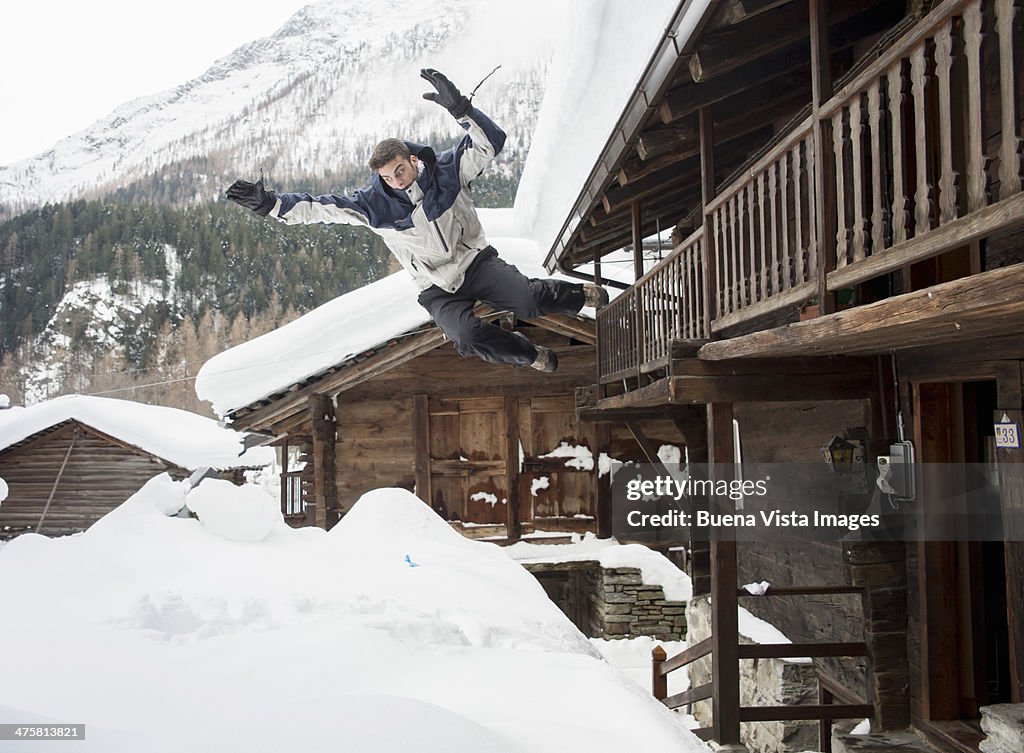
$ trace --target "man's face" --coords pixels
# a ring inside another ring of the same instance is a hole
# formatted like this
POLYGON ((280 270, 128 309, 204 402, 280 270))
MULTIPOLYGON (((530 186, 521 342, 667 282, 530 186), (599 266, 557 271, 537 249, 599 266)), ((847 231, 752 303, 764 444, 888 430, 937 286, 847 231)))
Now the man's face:
POLYGON ((378 172, 382 180, 392 189, 403 190, 409 188, 418 176, 418 158, 414 155, 408 158, 397 157, 379 169, 378 172))

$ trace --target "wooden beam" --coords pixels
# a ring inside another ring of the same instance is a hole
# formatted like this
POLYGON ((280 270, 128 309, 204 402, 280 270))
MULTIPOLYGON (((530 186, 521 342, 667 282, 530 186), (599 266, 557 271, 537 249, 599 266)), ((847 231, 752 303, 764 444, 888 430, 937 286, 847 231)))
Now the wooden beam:
POLYGON ((1010 335, 1024 327, 1024 308, 1020 304, 1020 291, 1024 282, 1024 264, 1016 264, 810 320, 707 344, 700 349, 700 357, 709 361, 752 357, 827 354, 876 354, 933 344, 971 343, 982 338, 1010 335))
POLYGON ((339 517, 336 476, 336 467, 335 442, 336 428, 333 403, 330 398, 324 395, 312 395, 307 398, 307 408, 312 429, 314 498, 316 507, 315 519, 317 527, 328 529, 336 523, 339 517))
MULTIPOLYGON (((1024 703, 1024 601, 1020 598, 1024 590, 1024 450, 1001 448, 996 450, 1000 479, 999 489, 1003 519, 1004 541, 1004 554, 1009 644, 1010 690, 1012 703, 1024 703)), ((995 412, 994 421, 1001 421, 1003 413, 1020 427, 1024 423, 1024 411, 1001 409, 995 412)))
POLYGON ((788 3, 793 0, 723 0, 716 11, 709 26, 710 30, 716 30, 750 18, 766 11, 788 3))
POLYGON ((812 264, 816 263, 819 312, 828 314, 836 311, 835 296, 829 292, 826 280, 828 273, 836 268, 836 239, 837 217, 835 164, 829 155, 832 149, 831 121, 821 115, 821 108, 832 95, 833 90, 828 33, 828 0, 809 0, 809 10, 812 106, 814 137, 813 153, 815 163, 813 188, 817 210, 816 214, 817 226, 813 231, 817 241, 812 264))
POLYGON ((743 707, 740 711, 740 722, 785 721, 821 719, 853 719, 871 717, 875 709, 869 704, 828 704, 821 705, 768 706, 762 707, 743 707))
POLYGON ((935 229, 866 258, 862 261, 828 273, 827 282, 829 290, 837 290, 872 278, 904 266, 932 257, 949 250, 970 244, 994 232, 1014 228, 1024 223, 1024 193, 1020 193, 949 222, 935 229))
POLYGON ((634 279, 638 280, 644 275, 644 266, 642 242, 644 235, 642 228, 642 209, 639 201, 633 201, 631 205, 631 233, 633 248, 634 279))
POLYGON ((699 135, 697 128, 693 124, 685 123, 666 127, 656 128, 645 131, 637 142, 636 151, 641 160, 647 160, 665 153, 677 151, 695 142, 699 135))
MULTIPOLYGON (((808 37, 809 9, 805 1, 798 0, 738 21, 732 25, 704 35, 689 61, 689 70, 694 81, 700 82, 717 77, 764 56, 808 37)), ((877 6, 876 0, 842 0, 830 17, 830 24, 835 25, 852 19, 877 6)))
POLYGON ((525 320, 529 323, 577 340, 592 345, 596 344, 596 324, 589 320, 584 320, 573 316, 562 314, 553 314, 525 320))
POLYGON ((663 125, 670 125, 706 106, 713 104, 755 87, 761 87, 764 95, 784 96, 797 88, 805 88, 810 80, 808 61, 804 56, 794 55, 786 51, 771 55, 721 76, 711 84, 691 83, 668 92, 658 110, 663 125))
POLYGON ((650 464, 657 467, 659 474, 667 475, 667 470, 657 453, 657 448, 651 443, 637 422, 628 419, 625 423, 650 464))
POLYGON ((609 188, 600 199, 605 211, 610 214, 624 207, 638 204, 640 200, 663 192, 673 183, 688 185, 699 181, 699 162, 693 158, 696 154, 691 154, 688 158, 677 164, 671 164, 625 186, 617 188, 609 188))
POLYGON ((413 438, 415 465, 415 480, 417 496, 429 506, 433 506, 430 460, 429 397, 424 393, 413 394, 413 438))
MULTIPOLYGON (((738 618, 736 540, 723 536, 723 531, 716 527, 711 530, 711 547, 712 675, 713 695, 712 699, 713 737, 720 744, 740 744, 740 706, 738 648, 739 643, 738 618)), ((735 460, 733 449, 733 407, 731 403, 716 403, 708 406, 708 433, 709 461, 716 480, 731 478, 732 464, 735 460)), ((716 498, 716 505, 721 507, 721 499, 716 498)))
POLYGON ((504 470, 507 487, 507 506, 506 531, 509 542, 520 540, 522 533, 522 527, 520 517, 519 476, 520 430, 519 407, 519 397, 512 395, 505 395, 504 400, 505 440, 504 444, 505 466, 504 470))
MULTIPOLYGON (((613 534, 612 525, 612 504, 611 477, 610 473, 601 474, 599 462, 595 461, 595 468, 592 474, 594 493, 597 536, 604 539, 611 538, 613 534)), ((605 423, 599 423, 594 426, 595 456, 608 449, 610 444, 610 427, 605 423)))
POLYGON ((712 107, 702 107, 698 112, 698 118, 700 138, 701 184, 701 201, 702 207, 701 218, 704 231, 704 240, 702 246, 702 258, 703 274, 701 282, 704 310, 705 336, 710 335, 710 325, 717 314, 716 302, 718 293, 717 276, 717 257, 714 232, 711 226, 711 218, 706 208, 716 195, 716 184, 715 139, 712 107))

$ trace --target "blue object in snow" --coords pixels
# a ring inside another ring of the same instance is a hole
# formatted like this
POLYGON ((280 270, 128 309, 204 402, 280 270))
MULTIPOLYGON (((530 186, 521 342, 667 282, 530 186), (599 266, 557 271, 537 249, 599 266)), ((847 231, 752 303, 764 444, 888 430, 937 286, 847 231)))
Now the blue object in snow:
POLYGON ((419 567, 418 563, 416 563, 411 559, 410 555, 406 554, 405 557, 405 562, 411 567, 419 567))

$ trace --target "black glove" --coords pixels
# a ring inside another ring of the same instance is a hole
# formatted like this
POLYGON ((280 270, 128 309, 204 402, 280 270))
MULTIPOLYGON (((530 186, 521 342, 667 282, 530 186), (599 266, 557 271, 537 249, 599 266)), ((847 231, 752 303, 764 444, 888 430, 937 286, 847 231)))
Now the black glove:
POLYGON ((434 102, 444 107, 456 118, 460 118, 466 115, 471 107, 471 103, 446 76, 433 69, 421 69, 421 77, 428 81, 438 92, 423 93, 423 98, 434 102))
POLYGON ((264 188, 263 180, 261 179, 254 184, 243 180, 237 180, 226 190, 226 198, 244 207, 252 210, 262 216, 267 216, 276 204, 276 194, 272 191, 264 188))

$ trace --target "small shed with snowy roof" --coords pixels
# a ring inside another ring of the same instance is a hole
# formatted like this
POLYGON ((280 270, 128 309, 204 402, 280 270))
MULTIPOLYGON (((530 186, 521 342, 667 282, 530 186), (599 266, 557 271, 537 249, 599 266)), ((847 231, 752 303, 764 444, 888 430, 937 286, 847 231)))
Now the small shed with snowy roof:
POLYGON ((165 471, 178 480, 201 468, 212 468, 240 483, 242 470, 263 467, 273 461, 273 453, 262 447, 243 452, 243 435, 219 426, 214 420, 181 410, 107 398, 71 395, 26 407, 14 406, 0 410, 0 476, 8 486, 8 495, 0 504, 0 540, 29 530, 59 536, 82 531, 140 489, 152 476, 165 471))
MULTIPOLYGON (((305 507, 315 507, 315 525, 330 527, 365 491, 386 485, 412 489, 441 515, 466 531, 505 533, 511 538, 533 529, 586 531, 603 527, 606 515, 598 503, 608 470, 591 449, 607 444, 596 435, 604 429, 576 421, 574 390, 593 381, 595 350, 593 312, 516 321, 509 314, 481 308, 479 313, 497 326, 514 328, 559 354, 559 370, 551 375, 460 356, 417 302, 417 291, 406 273, 400 272, 339 297, 279 329, 217 355, 205 364, 197 378, 196 391, 237 429, 265 433, 282 455, 282 507, 293 525, 306 522, 305 507)), ((537 245, 519 238, 491 238, 501 255, 530 277, 546 277, 537 245)))

